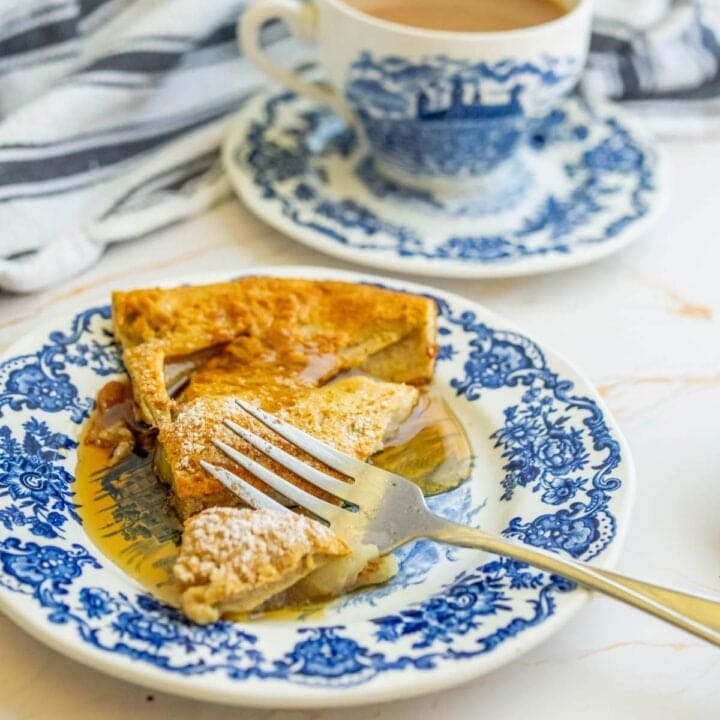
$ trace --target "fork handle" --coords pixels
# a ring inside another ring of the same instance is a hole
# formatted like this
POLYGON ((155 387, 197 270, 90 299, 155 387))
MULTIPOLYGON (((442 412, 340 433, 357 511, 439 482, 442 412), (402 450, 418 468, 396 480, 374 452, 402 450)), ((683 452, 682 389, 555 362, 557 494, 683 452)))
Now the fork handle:
POLYGON ((478 549, 509 557, 563 577, 589 589, 595 590, 634 606, 681 628, 720 647, 720 600, 686 593, 641 581, 570 559, 484 531, 460 525, 438 518, 432 524, 425 536, 449 544, 478 549))

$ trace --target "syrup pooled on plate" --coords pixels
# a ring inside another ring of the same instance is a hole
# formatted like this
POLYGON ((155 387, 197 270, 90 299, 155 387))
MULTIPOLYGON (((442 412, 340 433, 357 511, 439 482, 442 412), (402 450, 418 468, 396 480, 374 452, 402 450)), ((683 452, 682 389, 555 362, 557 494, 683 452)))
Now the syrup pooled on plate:
POLYGON ((109 449, 81 443, 78 449, 78 462, 74 486, 76 502, 80 505, 79 512, 85 531, 96 547, 124 572, 161 600, 177 606, 180 600, 172 575, 172 567, 179 548, 182 526, 169 504, 168 489, 156 478, 152 465, 152 457, 134 453, 112 466, 109 449))
MULTIPOLYGON (((112 449, 80 442, 74 490, 84 528, 96 547, 124 572, 161 600, 178 606, 178 595, 172 575, 172 567, 179 548, 182 526, 170 505, 168 488, 157 479, 152 466, 152 453, 139 446, 127 457, 113 465, 111 461, 112 449)), ((469 477, 472 462, 470 445, 460 422, 442 399, 430 392, 422 394, 416 408, 382 450, 370 459, 374 464, 406 477, 420 486, 426 496, 452 490, 469 477)), ((233 618, 238 620, 258 617, 280 620, 307 618, 322 612, 322 604, 307 607, 283 609, 233 618)))
POLYGON ((427 496, 449 491, 457 487, 469 477, 472 466, 471 450, 467 436, 462 426, 445 401, 431 393, 422 393, 410 417, 399 428, 395 435, 386 445, 384 449, 370 458, 373 464, 402 476, 416 483, 427 496))

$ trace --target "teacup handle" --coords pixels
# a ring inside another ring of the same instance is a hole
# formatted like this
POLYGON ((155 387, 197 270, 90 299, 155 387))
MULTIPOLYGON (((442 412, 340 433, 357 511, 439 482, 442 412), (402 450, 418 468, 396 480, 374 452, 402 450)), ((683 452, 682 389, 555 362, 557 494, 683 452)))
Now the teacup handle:
POLYGON ((286 22, 295 36, 302 41, 313 42, 316 38, 317 8, 314 3, 301 0, 255 0, 247 8, 241 17, 237 29, 237 39, 246 57, 257 67, 273 79, 290 90, 329 106, 333 111, 345 120, 349 120, 349 113, 337 94, 332 88, 308 82, 295 73, 284 68, 270 59, 260 45, 260 30, 265 23, 272 20, 281 20, 286 22))

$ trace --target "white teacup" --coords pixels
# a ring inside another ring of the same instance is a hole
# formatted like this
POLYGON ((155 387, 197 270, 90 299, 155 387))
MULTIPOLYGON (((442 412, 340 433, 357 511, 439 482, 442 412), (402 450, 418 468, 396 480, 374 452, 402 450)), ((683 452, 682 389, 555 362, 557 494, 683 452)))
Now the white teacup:
POLYGON ((499 32, 452 32, 424 29, 388 22, 363 13, 340 0, 255 0, 241 17, 239 34, 246 57, 271 77, 293 91, 322 102, 360 129, 381 172, 399 181, 446 192, 495 182, 516 152, 533 121, 547 114, 576 85, 585 62, 590 36, 591 0, 564 0, 568 12, 556 20, 526 28, 499 32), (259 45, 260 26, 271 20, 284 20, 299 39, 315 42, 331 85, 325 87, 313 84, 273 62, 259 45))

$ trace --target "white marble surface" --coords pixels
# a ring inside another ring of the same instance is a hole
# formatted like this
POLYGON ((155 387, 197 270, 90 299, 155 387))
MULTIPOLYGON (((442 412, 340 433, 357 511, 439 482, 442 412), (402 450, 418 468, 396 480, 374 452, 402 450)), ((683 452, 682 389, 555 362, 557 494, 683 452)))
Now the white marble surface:
MULTIPOLYGON (((720 194, 720 142, 666 144, 674 182, 672 205, 656 230, 621 254, 588 267, 542 277, 504 281, 437 281, 422 279, 484 303, 575 361, 601 388, 632 446, 638 470, 638 498, 619 568, 625 572, 699 591, 720 593, 720 194)), ((135 720, 214 720, 231 717, 241 720, 396 720, 458 720, 462 718, 541 718, 591 720, 614 718, 690 719, 720 718, 720 652, 690 636, 611 601, 596 597, 557 635, 510 666, 451 691, 415 700, 350 710, 303 712, 241 710, 178 699, 118 681, 76 664, 45 648, 0 615, 0 720, 131 718, 135 720)), ((271 231, 233 200, 198 219, 135 243, 111 249, 96 268, 62 287, 28 297, 0 296, 0 352, 39 321, 61 314, 107 291, 130 275, 139 282, 150 283, 191 272, 239 269, 259 264, 340 264, 271 231)))

